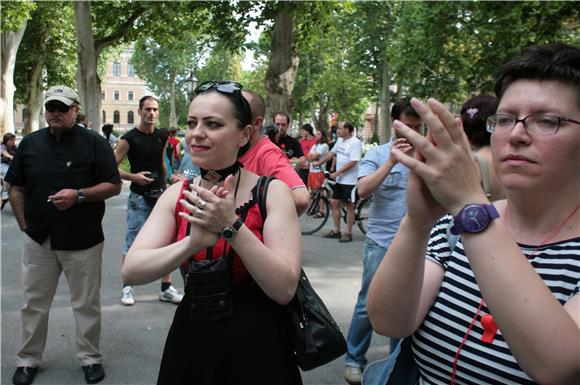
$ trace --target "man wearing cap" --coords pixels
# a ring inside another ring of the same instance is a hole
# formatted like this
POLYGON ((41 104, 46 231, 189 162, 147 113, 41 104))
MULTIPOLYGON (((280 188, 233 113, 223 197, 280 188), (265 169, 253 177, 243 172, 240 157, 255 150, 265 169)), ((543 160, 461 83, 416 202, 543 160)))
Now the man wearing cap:
POLYGON ((120 193, 122 185, 112 150, 106 140, 97 133, 79 126, 75 122, 79 109, 79 97, 75 91, 65 86, 53 86, 45 94, 45 116, 49 126, 23 137, 5 180, 11 184, 10 197, 12 208, 20 228, 25 233, 22 255, 22 279, 24 290, 24 305, 21 310, 23 333, 23 342, 17 354, 17 368, 13 378, 13 385, 25 385, 33 382, 44 351, 48 329, 48 316, 60 275, 64 271, 71 293, 71 301, 76 323, 76 346, 87 383, 97 383, 104 378, 100 340, 101 315, 100 298, 102 255, 104 236, 101 223, 105 210, 104 200, 120 193))

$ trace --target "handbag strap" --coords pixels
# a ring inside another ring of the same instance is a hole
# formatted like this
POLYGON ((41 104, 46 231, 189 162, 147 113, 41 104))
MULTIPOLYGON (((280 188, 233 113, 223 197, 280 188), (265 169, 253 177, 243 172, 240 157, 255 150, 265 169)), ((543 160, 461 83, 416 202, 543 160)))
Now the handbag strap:
POLYGON ((264 222, 267 215, 266 203, 267 197, 267 193, 270 182, 276 178, 272 176, 260 176, 257 183, 256 188, 256 193, 257 201, 262 219, 264 222))

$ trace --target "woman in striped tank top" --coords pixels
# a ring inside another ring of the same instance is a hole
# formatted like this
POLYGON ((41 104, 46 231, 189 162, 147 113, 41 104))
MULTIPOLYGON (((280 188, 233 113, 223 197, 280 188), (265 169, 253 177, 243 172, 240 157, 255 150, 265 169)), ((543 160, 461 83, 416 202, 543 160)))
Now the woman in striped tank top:
POLYGON ((580 384, 580 218, 579 203, 580 179, 578 150, 580 146, 580 50, 569 45, 530 46, 502 67, 495 88, 499 104, 496 114, 488 118, 494 167, 506 192, 507 199, 490 203, 483 192, 461 123, 435 99, 424 104, 414 99, 411 104, 430 128, 425 139, 398 121, 394 128, 418 150, 413 158, 394 150, 397 159, 413 171, 408 184, 408 211, 393 242, 375 276, 368 295, 369 316, 378 333, 396 338, 412 336, 413 357, 420 370, 420 384, 580 384), (450 249, 449 234, 459 234, 459 241, 450 249))

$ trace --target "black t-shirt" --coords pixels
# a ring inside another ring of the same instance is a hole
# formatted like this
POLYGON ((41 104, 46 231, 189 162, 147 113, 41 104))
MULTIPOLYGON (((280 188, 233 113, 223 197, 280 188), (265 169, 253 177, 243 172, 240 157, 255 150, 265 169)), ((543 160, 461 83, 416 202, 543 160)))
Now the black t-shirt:
POLYGON ((163 166, 163 151, 167 138, 156 127, 152 133, 148 134, 135 128, 125 134, 120 138, 127 141, 129 145, 129 150, 127 154, 129 160, 131 173, 136 173, 144 171, 152 172, 150 177, 156 180, 148 185, 141 186, 135 183, 131 183, 130 190, 140 195, 145 195, 152 190, 163 189, 165 185, 163 166))
POLYGON ((76 125, 61 135, 58 142, 47 127, 25 136, 19 146, 5 180, 13 185, 25 187, 24 202, 24 210, 27 227, 26 233, 40 245, 50 236, 52 250, 80 250, 90 248, 104 240, 101 222, 105 211, 105 202, 85 202, 60 211, 51 203, 47 201, 47 197, 63 189, 77 189, 90 187, 105 182, 116 184, 121 182, 113 152, 107 141, 95 132, 76 125))
POLYGON ((285 137, 280 138, 278 146, 286 155, 289 159, 302 157, 304 155, 301 147, 299 141, 294 138, 288 135, 283 136, 285 137))

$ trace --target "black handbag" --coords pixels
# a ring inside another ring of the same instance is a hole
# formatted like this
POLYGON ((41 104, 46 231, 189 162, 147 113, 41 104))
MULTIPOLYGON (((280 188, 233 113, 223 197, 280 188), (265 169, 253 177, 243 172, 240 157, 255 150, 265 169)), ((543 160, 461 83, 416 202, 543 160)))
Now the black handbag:
MULTIPOLYGON (((321 299, 312 287, 303 269, 302 269, 295 295, 291 302, 286 307, 289 314, 293 329, 292 342, 292 348, 300 368, 305 371, 310 370, 325 364, 337 358, 345 353, 347 349, 346 342, 341 330, 321 299)), ((268 185, 274 177, 260 177, 257 186, 257 192, 258 202, 262 218, 266 219, 266 198, 268 185)))
POLYGON ((231 296, 230 284, 231 266, 231 252, 228 255, 214 260, 190 261, 189 271, 186 275, 185 292, 186 296, 185 301, 189 308, 190 320, 199 321, 213 322, 231 318, 234 314, 234 308, 231 296))

